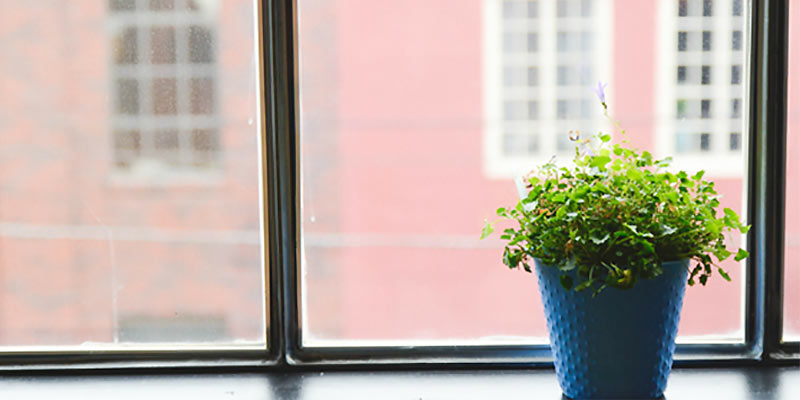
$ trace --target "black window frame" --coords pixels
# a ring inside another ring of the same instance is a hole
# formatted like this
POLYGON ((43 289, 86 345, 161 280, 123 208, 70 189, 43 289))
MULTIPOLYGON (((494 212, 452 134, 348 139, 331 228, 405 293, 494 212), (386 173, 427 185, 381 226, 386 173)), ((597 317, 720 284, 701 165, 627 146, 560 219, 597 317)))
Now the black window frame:
MULTIPOLYGON (((749 25, 750 41, 749 76, 750 80, 748 133, 749 137, 748 205, 747 214, 752 227, 747 246, 752 255, 746 269, 745 340, 744 344, 683 344, 676 347, 675 364, 679 366, 700 365, 740 365, 794 363, 800 359, 800 343, 782 343, 782 310, 785 182, 786 172, 785 161, 788 52, 788 0, 752 0, 749 25)), ((299 124, 297 111, 296 19, 294 0, 270 1, 273 43, 271 65, 275 85, 279 87, 272 117, 275 123, 271 140, 276 144, 269 156, 277 161, 278 196, 274 198, 271 216, 280 218, 282 230, 271 236, 287 240, 276 244, 281 256, 277 275, 281 277, 283 300, 281 310, 280 338, 283 360, 292 365, 337 367, 368 366, 428 366, 432 365, 461 366, 552 366, 552 359, 548 345, 383 347, 303 347, 299 309, 299 264, 300 232, 297 206, 299 194, 296 130, 299 124)))
MULTIPOLYGON (((267 348, 256 350, 236 350, 61 352, 0 354, 0 370, 60 370, 83 369, 97 370, 141 368, 219 368, 254 367, 280 371, 308 369, 397 368, 467 368, 552 367, 552 357, 548 345, 384 347, 302 347, 299 307, 299 262, 300 236, 298 206, 300 197, 298 144, 296 15, 295 0, 258 0, 261 35, 259 45, 261 63, 263 175, 267 275, 267 348)), ((751 256, 746 268, 745 339, 744 344, 684 344, 676 347, 675 366, 741 366, 795 364, 800 360, 800 342, 782 343, 782 317, 784 220, 786 162, 786 137, 788 45, 788 0, 751 0, 750 36, 748 133, 749 137, 748 204, 746 212, 752 227, 747 244, 751 256)))

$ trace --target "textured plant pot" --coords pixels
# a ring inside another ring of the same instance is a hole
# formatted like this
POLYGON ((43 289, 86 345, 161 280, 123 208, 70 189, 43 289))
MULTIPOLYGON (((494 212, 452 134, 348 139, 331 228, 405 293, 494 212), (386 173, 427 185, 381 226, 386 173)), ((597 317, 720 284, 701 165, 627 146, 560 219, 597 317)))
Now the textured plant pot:
POLYGON ((657 279, 639 281, 631 290, 606 289, 593 299, 590 289, 582 292, 566 291, 559 283, 560 272, 557 268, 543 265, 536 259, 536 269, 559 383, 565 395, 572 399, 591 399, 658 398, 663 394, 671 368, 681 307, 686 284, 688 260, 663 263, 664 273, 657 279))

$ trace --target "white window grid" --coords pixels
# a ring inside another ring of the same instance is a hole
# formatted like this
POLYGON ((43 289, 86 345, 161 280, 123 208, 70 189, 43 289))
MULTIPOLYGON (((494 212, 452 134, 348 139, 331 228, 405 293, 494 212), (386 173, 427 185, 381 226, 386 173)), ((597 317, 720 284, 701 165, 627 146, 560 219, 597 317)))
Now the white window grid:
POLYGON ((215 9, 208 7, 214 2, 191 0, 109 0, 109 27, 112 33, 111 53, 111 139, 112 165, 114 170, 146 175, 160 174, 165 171, 185 171, 215 169, 219 167, 221 155, 221 138, 219 133, 217 71, 217 39, 215 9), (211 40, 207 50, 209 58, 199 55, 192 59, 190 40, 191 34, 211 40), (151 44, 160 39, 158 32, 166 30, 174 35, 173 51, 161 52, 151 44), (135 49, 126 48, 125 35, 135 30, 135 49), (122 85, 134 85, 135 99, 126 98, 122 91, 122 85), (167 55, 167 60, 156 60, 158 53, 167 55), (126 56, 135 60, 121 61, 126 56), (167 100, 174 97, 174 106, 167 100), (193 96, 193 87, 199 92, 193 96))
POLYGON ((609 128, 601 107, 592 89, 599 81, 609 82, 611 78, 611 47, 613 2, 608 0, 484 0, 484 78, 485 86, 484 173, 491 178, 508 178, 523 174, 555 157, 558 164, 568 162, 574 153, 574 145, 569 139, 571 131, 580 131, 583 138, 609 128))
POLYGON ((657 136, 655 153, 660 157, 673 156, 675 168, 694 171, 703 169, 717 177, 739 177, 743 175, 745 162, 743 147, 745 66, 744 59, 744 15, 743 0, 659 0, 658 56, 657 65, 656 128, 657 136))

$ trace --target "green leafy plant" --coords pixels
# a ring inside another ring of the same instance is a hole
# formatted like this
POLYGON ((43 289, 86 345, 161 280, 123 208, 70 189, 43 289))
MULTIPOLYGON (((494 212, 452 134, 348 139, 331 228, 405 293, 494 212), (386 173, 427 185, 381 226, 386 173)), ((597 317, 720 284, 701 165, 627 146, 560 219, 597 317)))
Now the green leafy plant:
MULTIPOLYGON (((718 214, 720 203, 712 182, 703 179, 704 171, 691 175, 683 171, 675 173, 669 171, 670 158, 656 159, 648 152, 631 148, 628 141, 612 145, 610 134, 597 134, 594 140, 581 140, 579 134, 571 137, 576 143, 576 154, 571 167, 557 167, 552 160, 526 176, 524 181, 527 192, 513 208, 498 208, 497 216, 518 223, 518 227, 505 229, 500 238, 506 241, 502 262, 512 269, 520 267, 530 272, 533 259, 562 270, 561 283, 564 288, 579 291, 590 289, 596 294, 608 287, 623 289, 632 288, 639 279, 652 279, 662 274, 662 262, 691 259, 697 262, 689 272, 688 285, 694 285, 696 279, 705 286, 714 269, 729 282, 730 277, 717 263, 733 255, 725 246, 725 232, 736 230, 745 234, 750 227, 742 224, 737 214, 728 207, 718 214)), ((481 238, 485 238, 494 231, 494 224, 486 221, 481 238)), ((749 256, 745 250, 739 248, 734 256, 737 262, 749 256)), ((598 94, 607 116, 607 108, 601 85, 598 94)))

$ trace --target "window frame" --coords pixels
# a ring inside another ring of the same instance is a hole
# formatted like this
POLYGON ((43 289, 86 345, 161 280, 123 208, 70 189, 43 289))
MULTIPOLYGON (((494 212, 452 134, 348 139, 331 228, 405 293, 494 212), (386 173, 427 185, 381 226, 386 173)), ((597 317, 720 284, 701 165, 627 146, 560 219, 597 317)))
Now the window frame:
MULTIPOLYGON (((257 0, 256 7, 258 36, 256 50, 261 76, 259 106, 262 112, 259 124, 263 213, 264 261, 267 348, 240 350, 226 348, 184 350, 180 348, 142 351, 62 352, 56 351, 40 352, 24 351, 0 354, 0 370, 87 370, 154 369, 255 368, 277 371, 296 371, 310 368, 328 370, 362 368, 466 368, 553 367, 552 357, 548 345, 519 346, 333 347, 303 348, 300 312, 300 273, 299 184, 297 50, 296 0, 257 0)), ((788 0, 751 0, 752 8, 745 34, 750 36, 749 81, 749 107, 746 111, 749 140, 748 200, 747 215, 753 225, 746 243, 752 255, 746 266, 745 339, 744 344, 681 344, 676 347, 675 366, 720 366, 795 365, 800 358, 800 342, 782 342, 783 253, 786 162, 786 123, 788 52, 788 0)))
MULTIPOLYGON (((537 16, 511 17, 505 15, 505 1, 493 0, 480 0, 482 29, 483 75, 483 131, 482 172, 490 178, 509 179, 532 164, 546 163, 554 155, 570 157, 574 149, 566 136, 555 133, 571 130, 586 131, 585 127, 610 126, 598 107, 588 107, 595 95, 585 88, 599 76, 607 77, 602 80, 607 83, 613 61, 611 57, 613 28, 608 22, 613 20, 613 9, 602 5, 613 4, 613 0, 594 0, 594 4, 581 0, 566 0, 550 1, 548 6, 541 1, 534 1, 537 16), (522 73, 525 83, 507 84, 503 71, 508 68, 522 73), (522 50, 505 48, 507 36, 528 39, 528 46, 521 46, 522 50), (505 149, 508 139, 513 143, 523 143, 527 150, 510 152, 505 149), (531 68, 536 69, 536 85, 531 85, 528 75, 531 68), (530 50, 530 35, 537 37, 535 52, 530 50), (585 50, 586 39, 596 44, 596 48, 585 50), (509 108, 516 106, 517 111, 522 115, 508 115, 509 108), (590 58, 595 61, 590 65, 584 64, 582 58, 590 58), (542 16, 549 11, 555 17, 550 20, 542 16), (542 45, 546 41, 559 43, 551 47, 542 45), (578 29, 571 25, 577 21, 584 25, 578 29), (530 104, 534 104, 535 115, 533 118, 530 104), (489 43, 502 43, 494 47, 489 43)), ((527 0, 510 0, 527 11, 531 3, 527 0)))
MULTIPOLYGON (((750 0, 751 12, 743 33, 749 39, 750 47, 743 49, 749 57, 748 106, 746 122, 749 134, 747 215, 753 226, 747 238, 747 247, 752 254, 746 265, 745 312, 745 343, 678 344, 675 355, 675 365, 750 365, 760 363, 794 362, 799 359, 798 343, 781 343, 783 234, 784 223, 786 114, 786 82, 788 67, 788 0, 750 0)), ((552 357, 548 345, 367 347, 303 347, 300 307, 299 250, 301 246, 298 205, 300 200, 298 173, 300 167, 297 137, 298 111, 296 0, 272 0, 267 2, 272 17, 267 35, 272 36, 271 78, 279 90, 274 91, 271 135, 278 146, 268 155, 276 161, 279 192, 273 203, 283 228, 272 236, 282 238, 276 250, 283 254, 278 272, 282 277, 281 337, 283 359, 290 365, 334 368, 358 366, 406 366, 437 365, 473 367, 510 366, 552 366, 552 357)))
POLYGON ((255 35, 254 60, 259 78, 257 104, 260 115, 256 122, 259 145, 259 193, 262 207, 263 279, 265 323, 264 332, 266 343, 265 347, 217 344, 202 348, 195 345, 178 345, 171 347, 152 345, 131 346, 127 349, 98 349, 84 350, 73 348, 61 350, 54 346, 45 348, 35 347, 0 351, 0 372, 29 371, 61 371, 88 370, 95 371, 141 369, 170 369, 247 368, 279 365, 282 354, 277 345, 280 338, 275 329, 279 324, 277 306, 280 302, 279 291, 282 286, 273 275, 276 269, 273 250, 278 247, 272 234, 277 217, 269 214, 272 199, 270 183, 276 182, 270 173, 276 169, 268 157, 270 136, 267 132, 274 131, 271 122, 267 119, 273 115, 271 104, 275 101, 272 82, 268 75, 273 69, 269 66, 273 44, 268 29, 271 4, 264 0, 255 0, 254 5, 254 31, 255 35))

